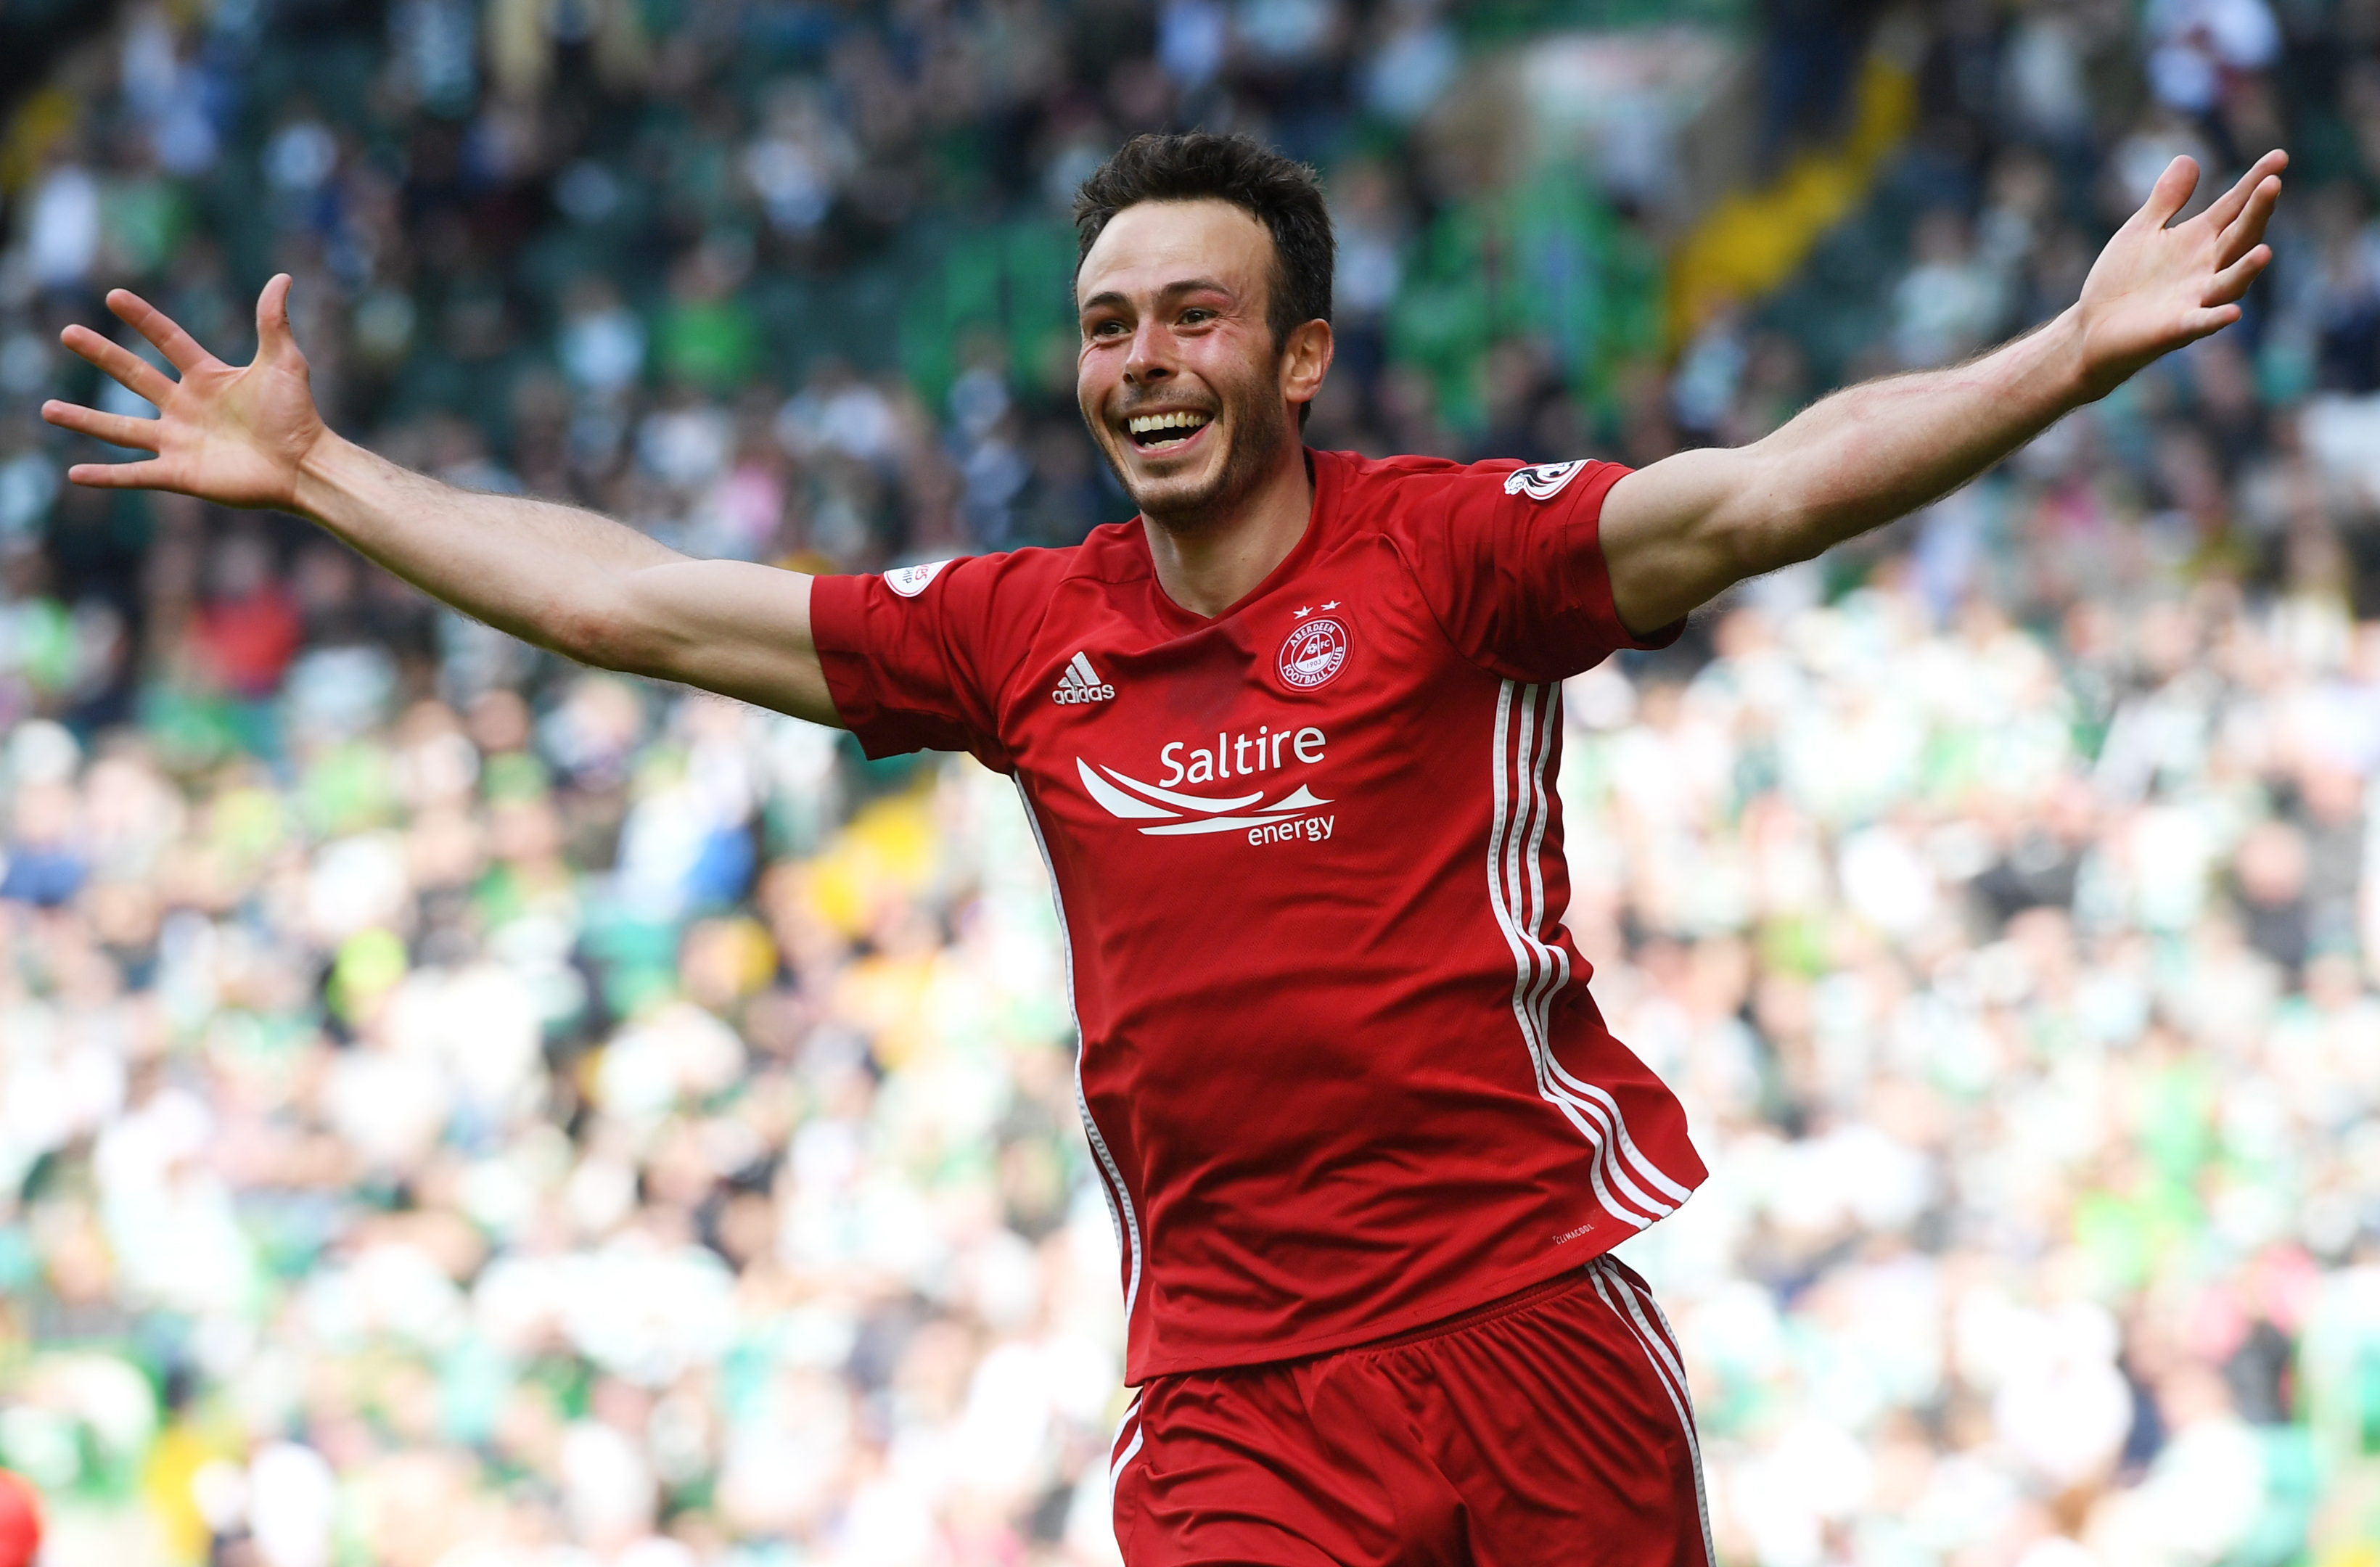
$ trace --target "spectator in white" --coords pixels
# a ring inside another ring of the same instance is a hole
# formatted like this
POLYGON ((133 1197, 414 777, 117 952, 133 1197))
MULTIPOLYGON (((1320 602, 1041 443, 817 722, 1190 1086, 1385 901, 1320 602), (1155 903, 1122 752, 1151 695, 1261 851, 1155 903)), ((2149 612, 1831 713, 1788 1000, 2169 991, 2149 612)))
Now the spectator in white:
POLYGON ((261 1447, 250 1460, 247 1510, 251 1537, 265 1567, 326 1567, 331 1559, 332 1535, 337 1509, 337 1484, 330 1464, 314 1449, 296 1442, 275 1441, 261 1447))
POLYGON ((2091 105, 2084 73, 2083 45, 2076 18, 2065 8, 2034 5, 2011 23, 2002 57, 2002 86, 2015 121, 2048 141, 2078 145, 2089 135, 2091 105))
POLYGON ((2157 1390, 2161 1415, 2173 1432, 2139 1488, 2115 1497, 2098 1510, 2085 1542, 2108 1567, 2190 1567, 2234 1559, 2257 1522, 2267 1493, 2266 1464, 2257 1433, 2240 1418, 2220 1376, 2204 1366, 2187 1365, 2168 1375, 2157 1390))
POLYGON ((856 375, 847 364, 832 358, 822 360, 811 372, 805 388, 782 407, 775 425, 781 443, 795 457, 808 459, 827 450, 877 468, 890 463, 897 455, 901 426, 890 403, 879 389, 856 375))
POLYGON ((623 303, 614 285, 607 279, 589 274, 575 281, 566 294, 557 347, 561 366, 574 385, 595 397, 608 400, 633 385, 642 372, 646 350, 646 331, 641 319, 623 303))
POLYGON ((46 288, 64 289, 76 287, 86 282, 97 255, 102 231, 101 192, 98 182, 87 166, 70 157, 60 157, 47 169, 22 207, 22 241, 29 273, 35 283, 46 288))
POLYGON ((1462 66, 1461 45, 1433 0, 1394 0, 1379 21, 1381 39, 1362 70, 1363 92, 1367 106, 1384 117, 1401 123, 1414 123, 1428 111, 1454 80, 1462 66))
POLYGON ((2143 31, 2152 43, 2147 63, 2148 79, 2160 103, 2188 115, 2204 114, 2217 105, 2226 74, 2260 70, 2270 65, 2278 54, 2280 40, 2277 25, 2265 0, 2152 0, 2143 18, 2143 31))
POLYGON ((309 114, 292 119, 274 135, 263 153, 263 170, 272 186, 287 195, 300 197, 310 195, 320 188, 335 168, 339 152, 335 137, 320 120, 309 114))
POLYGON ((843 183, 857 166, 857 152, 829 113, 814 85, 793 79, 771 91, 762 130, 745 149, 742 169, 770 224, 778 233, 798 238, 813 234, 824 221, 843 183))
POLYGON ((1229 18, 1220 0, 1167 0, 1160 14, 1157 58, 1161 68, 1187 93, 1206 87, 1220 72, 1227 57, 1229 46, 1229 18))
POLYGON ((1366 160, 1347 166, 1331 184, 1332 214, 1339 243, 1334 287, 1335 322, 1341 331, 1380 320, 1394 300, 1402 278, 1402 254, 1407 240, 1407 225, 1390 173, 1377 162, 1366 160))
POLYGON ((1318 60, 1330 49, 1345 19, 1336 0, 1238 0, 1233 19, 1234 30, 1243 48, 1260 65, 1275 67, 1296 67, 1318 60))
POLYGON ((1916 263, 1893 290, 1891 344, 1901 365, 1914 370, 1953 362, 1977 348, 1994 334, 2005 310, 2007 291, 2000 278, 1975 255, 1965 216, 1955 208, 1937 207, 1920 219, 1912 245, 1916 263))
POLYGON ((145 124, 159 166, 171 175, 190 177, 211 170, 219 153, 220 139, 208 113, 206 74, 189 54, 162 5, 140 13, 127 31, 119 61, 126 101, 145 124))

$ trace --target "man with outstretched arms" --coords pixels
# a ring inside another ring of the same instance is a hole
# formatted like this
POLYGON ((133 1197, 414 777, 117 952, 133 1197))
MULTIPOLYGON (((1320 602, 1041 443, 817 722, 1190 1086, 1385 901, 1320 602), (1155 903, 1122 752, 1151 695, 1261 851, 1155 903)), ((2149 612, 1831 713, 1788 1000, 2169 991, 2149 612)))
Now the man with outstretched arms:
POLYGON ((1621 648, 1662 646, 1690 611, 1740 580, 1814 554, 1947 492, 2152 360, 2237 320, 2280 188, 2276 152, 2187 222, 2196 167, 2177 158, 2057 320, 1976 361, 1839 392, 1749 447, 1688 452, 1647 467, 1365 458, 1303 448, 1298 431, 1332 360, 1330 223, 1310 172, 1240 137, 1142 137, 1087 180, 1077 200, 1080 410, 1141 515, 1082 542, 833 578, 681 556, 628 528, 564 505, 462 492, 397 468, 328 431, 315 413, 279 276, 262 291, 254 362, 225 366, 147 303, 119 290, 108 305, 164 353, 178 381, 82 326, 65 342, 161 410, 152 421, 51 403, 50 421, 153 456, 72 469, 76 483, 160 488, 305 516, 399 576, 489 624, 587 663, 685 683, 856 732, 870 754, 961 747, 1014 779, 1050 867, 1071 965, 1084 1126, 1118 1225, 1134 1401, 1111 1452, 1118 1537, 1129 1562, 1529 1564, 1563 1558, 1711 1567, 1692 1415, 1677 1348, 1640 1279, 1605 1253, 1682 1203, 1704 1175, 1675 1099, 1606 1028, 1568 933, 1557 777, 1561 681, 1621 648))

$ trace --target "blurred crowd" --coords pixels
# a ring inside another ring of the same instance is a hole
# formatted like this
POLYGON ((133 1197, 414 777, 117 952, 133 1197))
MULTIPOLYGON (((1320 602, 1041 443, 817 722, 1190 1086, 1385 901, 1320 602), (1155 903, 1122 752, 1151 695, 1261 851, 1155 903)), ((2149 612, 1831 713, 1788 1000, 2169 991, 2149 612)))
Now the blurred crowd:
POLYGON ((2361 1567, 2380 1555, 2380 16, 2368 0, 1961 0, 1885 15, 1837 0, 1677 9, 1414 0, 908 0, 886 7, 720 0, 176 0, 125 6, 0 132, 0 1456, 50 1492, 53 1567, 642 1567, 1110 1562, 1104 1452, 1123 1400, 1115 1242, 1076 1127, 1064 982, 1041 866, 1006 784, 962 759, 868 763, 832 731, 564 664, 440 609, 291 520, 64 486, 78 446, 32 416, 52 394, 140 411, 54 346, 108 285, 140 286, 228 358, 247 353, 254 286, 285 269, 325 410, 389 456, 470 486, 579 499, 690 551, 841 571, 1075 537, 1129 514, 1072 414, 1068 192, 1123 134, 1189 123, 1249 128, 1320 166, 1340 224, 1339 365, 1309 433, 1322 446, 1647 462, 1690 443, 1754 440, 1845 379, 1950 361, 2063 307, 2107 235, 2176 151, 2222 176, 2286 143, 2291 187, 2248 319, 2056 427, 1982 482, 1869 541, 1748 587, 1663 653, 1616 660, 1569 689, 1572 924, 1613 1026, 1682 1091, 1713 1180, 1626 1253, 1661 1290, 1693 1364, 1718 1548, 1729 1567, 2361 1567), (1904 73, 1916 116, 1873 188, 1777 295, 1670 312, 1661 276, 1692 158, 1644 143, 1516 153, 1464 89, 1547 29, 1731 49, 1748 182, 1777 177, 1845 131, 1862 68, 1904 73))

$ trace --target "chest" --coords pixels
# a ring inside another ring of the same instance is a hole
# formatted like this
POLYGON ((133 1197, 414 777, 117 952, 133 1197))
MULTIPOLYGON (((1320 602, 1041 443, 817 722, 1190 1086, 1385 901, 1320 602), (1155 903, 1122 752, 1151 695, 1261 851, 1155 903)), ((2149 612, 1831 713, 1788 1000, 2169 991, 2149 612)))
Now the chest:
POLYGON ((1392 552, 1375 545, 1330 555, 1218 620, 1189 626, 1148 614, 1128 592, 1103 596, 1076 614, 1051 614, 1013 690, 1003 729, 1018 769, 1045 815, 1094 856, 1130 848, 1134 861, 1193 871, 1227 849, 1356 849, 1348 834, 1374 841, 1430 782, 1435 737, 1451 738, 1458 710, 1492 699, 1496 683, 1456 657, 1392 552))

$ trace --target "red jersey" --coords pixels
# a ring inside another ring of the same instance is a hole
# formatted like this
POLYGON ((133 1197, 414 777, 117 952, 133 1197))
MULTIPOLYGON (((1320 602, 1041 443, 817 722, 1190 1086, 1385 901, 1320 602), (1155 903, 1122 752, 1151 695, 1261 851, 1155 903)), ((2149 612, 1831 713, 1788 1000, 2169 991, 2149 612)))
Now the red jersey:
POLYGON ((1568 891, 1556 781, 1562 735, 1560 681, 1639 641, 1619 621, 1597 531, 1601 501, 1625 468, 1587 461, 1530 468, 1313 452, 1313 512, 1303 540, 1255 590, 1213 620, 1180 608, 1160 586, 1140 522, 1099 528, 1079 547, 984 556, 815 583, 812 630, 837 710, 870 755, 962 747, 1016 781, 1050 866, 1064 929, 1080 1042, 1077 1099, 1120 1233, 1129 1380, 1322 1353, 1433 1323, 1576 1267, 1672 1210, 1705 1176, 1674 1096, 1605 1026, 1562 919, 1568 891))

